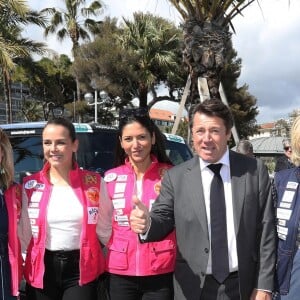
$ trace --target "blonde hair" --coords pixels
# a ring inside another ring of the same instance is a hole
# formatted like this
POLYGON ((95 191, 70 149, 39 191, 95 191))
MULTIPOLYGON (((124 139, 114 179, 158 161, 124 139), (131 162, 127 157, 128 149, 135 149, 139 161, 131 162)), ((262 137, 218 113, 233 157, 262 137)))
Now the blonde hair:
POLYGON ((14 170, 13 153, 11 144, 8 137, 5 132, 3 132, 1 128, 0 131, 0 147, 2 151, 2 157, 0 165, 0 187, 8 187, 13 183, 14 175, 14 170))
POLYGON ((294 121, 292 125, 291 132, 291 140, 292 154, 291 159, 293 163, 297 166, 300 166, 300 116, 298 116, 294 121))

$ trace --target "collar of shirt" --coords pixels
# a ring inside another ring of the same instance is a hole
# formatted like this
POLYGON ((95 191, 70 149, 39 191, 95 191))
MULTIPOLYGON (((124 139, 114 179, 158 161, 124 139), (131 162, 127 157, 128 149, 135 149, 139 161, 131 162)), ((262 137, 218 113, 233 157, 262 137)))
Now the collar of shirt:
MULTIPOLYGON (((230 167, 229 156, 229 151, 228 146, 226 150, 226 151, 218 162, 215 163, 221 163, 229 168, 230 167)), ((206 167, 212 163, 207 162, 201 159, 203 158, 199 157, 200 165, 200 167, 201 173, 205 168, 210 169, 208 168, 206 167)))

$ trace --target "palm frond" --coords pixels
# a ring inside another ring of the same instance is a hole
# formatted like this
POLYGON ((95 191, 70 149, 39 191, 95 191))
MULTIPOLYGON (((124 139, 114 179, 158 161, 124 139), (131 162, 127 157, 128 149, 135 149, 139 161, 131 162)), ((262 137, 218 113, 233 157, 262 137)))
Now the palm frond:
POLYGON ((29 11, 29 7, 26 0, 1 0, 0 3, 0 14, 1 16, 1 12, 5 11, 7 8, 16 14, 20 16, 25 16, 28 11, 29 11))
POLYGON ((195 19, 202 22, 209 21, 213 21, 219 23, 223 23, 219 25, 225 25, 229 24, 236 15, 240 13, 245 9, 252 3, 259 0, 168 0, 177 10, 180 13, 184 20, 191 19, 195 19))
MULTIPOLYGON (((68 37, 68 32, 66 28, 63 28, 57 31, 57 36, 58 40, 62 41, 63 40, 64 40, 67 35, 68 37)), ((54 30, 50 33, 54 33, 55 31, 55 29, 52 29, 54 30)))

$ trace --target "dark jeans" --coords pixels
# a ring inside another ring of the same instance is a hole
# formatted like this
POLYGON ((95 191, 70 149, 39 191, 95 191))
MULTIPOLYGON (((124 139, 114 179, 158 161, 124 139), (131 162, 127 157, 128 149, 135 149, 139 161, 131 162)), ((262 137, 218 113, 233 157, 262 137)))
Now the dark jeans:
POLYGON ((46 250, 44 259, 45 265, 45 272, 43 280, 44 288, 42 289, 35 288, 27 284, 26 288, 27 300, 95 300, 97 297, 97 287, 98 281, 96 280, 82 286, 79 286, 79 257, 80 255, 79 250, 69 251, 50 251, 46 250))
POLYGON ((0 255, 0 286, 1 284, 0 293, 0 300, 15 300, 18 298, 14 296, 12 296, 11 291, 11 277, 10 266, 8 258, 8 256, 4 256, 0 255))
POLYGON ((149 276, 128 276, 112 274, 108 274, 108 288, 110 300, 173 300, 173 273, 168 273, 166 274, 157 275, 149 276))
POLYGON ((18 298, 11 295, 11 267, 9 262, 8 251, 8 236, 5 234, 1 234, 0 232, 0 300, 14 300, 18 298))

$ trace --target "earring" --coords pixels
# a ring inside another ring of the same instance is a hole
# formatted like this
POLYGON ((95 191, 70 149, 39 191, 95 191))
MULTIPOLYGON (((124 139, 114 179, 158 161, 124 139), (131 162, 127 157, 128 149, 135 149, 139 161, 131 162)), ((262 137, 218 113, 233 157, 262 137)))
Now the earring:
POLYGON ((3 175, 5 174, 5 170, 1 165, 0 167, 0 174, 3 175))

